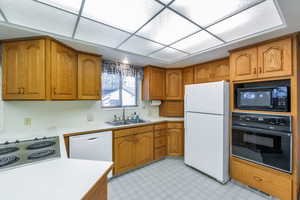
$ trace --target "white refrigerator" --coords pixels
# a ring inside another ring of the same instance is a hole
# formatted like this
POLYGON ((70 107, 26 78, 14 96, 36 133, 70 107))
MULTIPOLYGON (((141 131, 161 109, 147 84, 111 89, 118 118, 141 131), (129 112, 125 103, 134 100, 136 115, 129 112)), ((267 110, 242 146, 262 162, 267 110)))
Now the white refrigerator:
POLYGON ((186 164, 217 180, 222 183, 226 183, 229 179, 229 83, 223 81, 215 82, 189 85, 185 86, 185 152, 184 160, 186 164))

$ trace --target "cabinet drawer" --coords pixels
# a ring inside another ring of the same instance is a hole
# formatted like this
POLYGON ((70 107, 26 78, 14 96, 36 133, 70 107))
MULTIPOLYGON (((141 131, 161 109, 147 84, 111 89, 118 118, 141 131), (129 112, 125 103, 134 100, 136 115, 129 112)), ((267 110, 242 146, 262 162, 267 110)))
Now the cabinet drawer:
POLYGON ((182 129, 183 127, 183 123, 179 122, 181 123, 169 123, 167 124, 167 128, 171 129, 170 128, 178 129, 182 129))
POLYGON ((164 136, 156 138, 155 139, 155 148, 165 146, 166 144, 166 137, 164 136))
POLYGON ((158 124, 154 125, 154 130, 157 130, 166 129, 166 123, 162 123, 164 124, 158 124))
POLYGON ((142 126, 144 127, 139 127, 133 128, 123 129, 115 131, 114 132, 114 136, 115 138, 120 137, 131 135, 132 135, 140 133, 151 132, 153 131, 153 126, 142 126))
POLYGON ((290 178, 288 174, 270 169, 264 170, 262 166, 252 166, 245 163, 240 162, 233 159, 231 165, 231 174, 232 178, 266 193, 279 198, 283 200, 291 200, 292 194, 292 183, 290 178))
POLYGON ((161 159, 165 157, 166 155, 166 147, 162 147, 160 148, 156 148, 155 151, 155 160, 161 159))
POLYGON ((162 130, 155 130, 154 135, 155 137, 159 137, 166 136, 166 131, 168 130, 164 129, 160 129, 162 130))

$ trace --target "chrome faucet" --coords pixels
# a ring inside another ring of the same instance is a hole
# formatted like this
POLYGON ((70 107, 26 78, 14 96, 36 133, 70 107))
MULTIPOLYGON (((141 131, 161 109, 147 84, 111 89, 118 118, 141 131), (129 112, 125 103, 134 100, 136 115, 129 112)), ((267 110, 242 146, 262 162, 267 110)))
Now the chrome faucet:
POLYGON ((122 116, 122 120, 125 121, 126 120, 125 111, 125 107, 123 107, 122 116))

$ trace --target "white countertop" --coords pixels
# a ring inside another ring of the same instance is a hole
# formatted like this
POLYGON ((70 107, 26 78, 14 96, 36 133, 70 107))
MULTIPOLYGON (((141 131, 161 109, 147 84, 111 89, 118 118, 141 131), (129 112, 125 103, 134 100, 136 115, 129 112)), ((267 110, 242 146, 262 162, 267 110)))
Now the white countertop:
POLYGON ((42 162, 39 163, 0 172, 0 199, 7 200, 63 200, 61 199, 70 200, 78 200, 82 198, 103 175, 111 166, 112 162, 82 160, 61 158, 42 162))

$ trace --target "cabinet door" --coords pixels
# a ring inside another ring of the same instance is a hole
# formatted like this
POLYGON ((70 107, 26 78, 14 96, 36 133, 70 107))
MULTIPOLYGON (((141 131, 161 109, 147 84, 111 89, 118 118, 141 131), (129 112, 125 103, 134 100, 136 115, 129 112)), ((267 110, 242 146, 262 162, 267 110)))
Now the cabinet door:
POLYGON ((194 70, 195 70, 194 73, 194 82, 196 83, 200 83, 209 82, 211 77, 210 75, 211 73, 210 69, 210 65, 208 64, 199 64, 201 65, 196 66, 194 70))
POLYGON ((228 80, 230 79, 229 76, 229 59, 222 59, 224 60, 219 60, 211 63, 211 69, 213 80, 214 81, 228 80))
POLYGON ((114 166, 115 170, 115 174, 118 174, 134 168, 135 166, 135 154, 136 150, 135 149, 135 136, 127 136, 123 137, 120 137, 115 139, 114 142, 114 160, 115 164, 114 166))
POLYGON ((182 76, 182 70, 167 70, 166 73, 166 100, 181 100, 183 99, 182 76))
POLYGON ((135 136, 136 142, 136 157, 135 162, 136 166, 144 165, 145 164, 149 162, 153 161, 154 157, 153 155, 154 151, 154 146, 153 141, 154 136, 153 132, 147 132, 149 133, 138 134, 135 136))
POLYGON ((159 107, 159 114, 160 116, 169 117, 183 117, 184 115, 184 102, 182 101, 163 101, 161 105, 159 107))
POLYGON ((22 97, 22 89, 24 82, 24 70, 23 59, 22 48, 19 42, 13 42, 15 43, 10 43, 4 44, 3 51, 3 99, 21 99, 22 97))
POLYGON ((165 70, 157 68, 151 68, 150 73, 150 82, 149 86, 150 92, 150 99, 153 100, 161 100, 165 98, 165 70))
POLYGON ((78 57, 78 99, 99 100, 100 98, 100 83, 101 71, 100 67, 101 65, 101 61, 100 57, 84 54, 79 54, 78 57))
POLYGON ((46 82, 45 75, 46 77, 45 60, 45 40, 35 40, 31 41, 27 41, 23 43, 24 61, 25 74, 24 79, 23 93, 24 99, 30 99, 34 100, 41 99, 45 99, 46 97, 46 82))
POLYGON ((16 42, 4 44, 3 59, 3 99, 32 100, 45 99, 45 40, 32 40, 28 41, 16 42))
POLYGON ((184 68, 183 71, 183 83, 184 85, 193 84, 194 82, 194 67, 187 67, 189 68, 184 68))
POLYGON ((234 80, 246 80, 253 79, 257 78, 257 49, 256 47, 254 48, 248 49, 235 52, 230 55, 230 61, 231 79, 234 80))
POLYGON ((51 92, 52 99, 63 100, 76 99, 77 87, 77 57, 76 52, 55 42, 51 42, 51 81, 52 85, 51 92))
POLYGON ((270 43, 258 47, 258 64, 259 74, 258 72, 259 77, 268 78, 268 77, 287 76, 292 74, 292 44, 291 39, 285 39, 287 40, 283 40, 270 43))
POLYGON ((183 154, 183 129, 168 129, 167 136, 167 154, 170 156, 182 156, 183 154))

